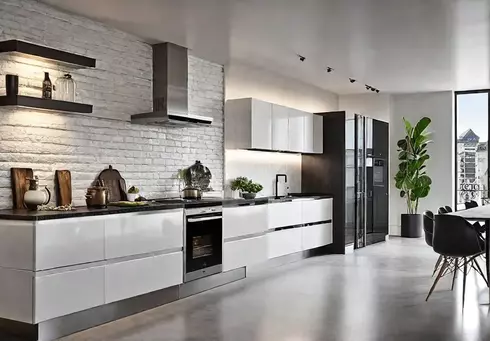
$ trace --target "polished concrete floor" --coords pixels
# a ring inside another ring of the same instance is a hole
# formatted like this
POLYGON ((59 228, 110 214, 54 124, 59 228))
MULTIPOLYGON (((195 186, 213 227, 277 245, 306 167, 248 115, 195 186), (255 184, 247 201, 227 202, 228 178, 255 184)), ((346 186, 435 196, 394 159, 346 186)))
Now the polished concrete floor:
POLYGON ((415 341, 490 340, 490 308, 488 304, 489 295, 483 284, 473 274, 469 275, 465 309, 461 304, 462 275, 454 291, 450 291, 450 279, 445 277, 429 301, 424 301, 431 282, 431 271, 437 257, 423 241, 397 238, 385 243, 374 245, 345 256, 325 256, 312 258, 281 266, 266 272, 256 272, 246 279, 143 313, 64 338, 63 341, 167 341, 198 340, 215 341, 354 341, 415 341))

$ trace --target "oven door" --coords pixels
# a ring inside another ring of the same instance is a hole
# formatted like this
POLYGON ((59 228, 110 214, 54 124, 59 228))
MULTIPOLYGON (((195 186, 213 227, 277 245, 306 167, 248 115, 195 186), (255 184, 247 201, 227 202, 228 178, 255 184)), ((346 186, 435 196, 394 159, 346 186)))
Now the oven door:
POLYGON ((209 213, 198 215, 186 216, 186 232, 184 249, 185 255, 185 267, 184 280, 185 282, 222 272, 222 216, 220 211, 215 213, 209 213))

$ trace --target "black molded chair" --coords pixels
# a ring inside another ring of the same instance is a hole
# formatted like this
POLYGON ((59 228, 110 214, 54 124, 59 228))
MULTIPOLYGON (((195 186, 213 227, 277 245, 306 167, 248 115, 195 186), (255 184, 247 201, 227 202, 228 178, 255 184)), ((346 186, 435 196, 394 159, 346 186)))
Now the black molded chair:
POLYGON ((447 213, 449 213, 453 212, 452 208, 449 206, 444 206, 445 210, 446 208, 447 213))
MULTIPOLYGON (((433 239, 434 219, 434 215, 432 211, 428 210, 426 210, 423 214, 423 226, 425 238, 425 240, 428 246, 433 247, 433 239)), ((436 272, 444 258, 444 256, 440 255, 434 267, 434 269, 432 275, 433 277, 436 272)))
POLYGON ((478 203, 476 201, 472 200, 468 202, 465 202, 465 208, 468 209, 478 207, 478 203))
POLYGON ((438 214, 444 214, 448 213, 448 212, 444 206, 442 206, 438 208, 438 214))
MULTIPOLYGON (((454 271, 458 271, 462 266, 464 275, 463 284, 463 307, 466 285, 466 279, 468 272, 468 265, 475 269, 482 277, 488 285, 488 283, 482 270, 476 259, 479 256, 484 253, 485 247, 485 242, 471 224, 464 219, 458 216, 443 214, 435 216, 435 221, 433 237, 433 250, 444 257, 440 270, 433 284, 426 299, 427 301, 441 277, 450 272, 451 258, 455 261, 454 271), (458 267, 459 262, 463 263, 458 267)), ((453 284, 456 276, 454 275, 453 280, 453 284)))

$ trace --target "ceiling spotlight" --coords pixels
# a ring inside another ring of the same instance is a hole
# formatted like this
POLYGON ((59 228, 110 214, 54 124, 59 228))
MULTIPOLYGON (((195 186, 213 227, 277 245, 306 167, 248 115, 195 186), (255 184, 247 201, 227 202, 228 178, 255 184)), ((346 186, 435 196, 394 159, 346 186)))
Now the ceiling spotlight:
POLYGON ((378 89, 375 90, 377 94, 378 93, 381 91, 378 89))
POLYGON ((304 62, 306 58, 304 56, 297 54, 299 55, 297 55, 300 61, 303 62, 304 62))
POLYGON ((351 78, 349 78, 350 83, 354 83, 357 81, 355 79, 351 78))
POLYGON ((372 87, 371 86, 371 91, 374 92, 376 91, 376 89, 372 87))
POLYGON ((334 69, 330 67, 327 67, 326 70, 327 73, 331 73, 334 69))
POLYGON ((371 90, 372 88, 372 87, 366 84, 365 86, 366 90, 371 90))

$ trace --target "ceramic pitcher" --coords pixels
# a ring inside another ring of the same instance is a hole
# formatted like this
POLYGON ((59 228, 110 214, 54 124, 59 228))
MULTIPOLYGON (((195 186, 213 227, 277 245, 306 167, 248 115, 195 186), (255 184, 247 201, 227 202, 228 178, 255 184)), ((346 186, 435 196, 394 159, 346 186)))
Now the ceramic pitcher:
POLYGON ((51 194, 46 185, 41 190, 39 187, 39 180, 37 176, 35 176, 34 179, 27 179, 29 184, 29 190, 25 193, 24 197, 24 201, 26 205, 29 210, 37 210, 39 205, 44 205, 48 204, 51 198, 51 194))

